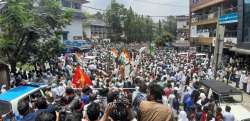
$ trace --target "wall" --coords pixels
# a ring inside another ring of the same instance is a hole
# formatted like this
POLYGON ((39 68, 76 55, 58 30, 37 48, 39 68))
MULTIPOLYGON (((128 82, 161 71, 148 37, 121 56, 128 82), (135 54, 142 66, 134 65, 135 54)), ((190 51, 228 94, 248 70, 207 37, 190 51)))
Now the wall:
POLYGON ((64 31, 68 31, 69 32, 68 35, 68 40, 74 40, 73 37, 76 36, 82 36, 83 34, 82 23, 82 19, 78 18, 73 18, 73 19, 70 25, 66 26, 64 29, 64 31))
POLYGON ((87 38, 91 38, 91 30, 90 26, 84 26, 83 30, 85 33, 87 37, 87 38))
MULTIPOLYGON (((239 15, 238 29, 238 33, 237 37, 238 35, 237 47, 243 49, 249 49, 250 47, 250 42, 248 42, 245 40, 244 39, 244 34, 246 34, 248 33, 244 32, 244 27, 247 21, 248 23, 249 21, 244 20, 244 16, 243 12, 244 14, 244 9, 246 6, 244 4, 244 0, 238 0, 238 5, 240 6, 244 6, 242 7, 238 7, 239 15)), ((249 34, 250 34, 249 32, 248 35, 249 34)))
POLYGON ((188 19, 187 21, 177 21, 177 29, 188 29, 189 25, 187 23, 188 19), (185 25, 186 28, 184 28, 185 25))

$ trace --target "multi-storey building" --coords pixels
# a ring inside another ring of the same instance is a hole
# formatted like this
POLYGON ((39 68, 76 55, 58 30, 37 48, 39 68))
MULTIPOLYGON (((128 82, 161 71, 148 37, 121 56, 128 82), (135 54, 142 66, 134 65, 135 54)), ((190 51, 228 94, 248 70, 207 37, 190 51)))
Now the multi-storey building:
POLYGON ((61 0, 61 3, 63 7, 62 9, 69 9, 73 10, 73 17, 71 22, 70 25, 66 26, 63 30, 64 30, 63 33, 62 40, 83 40, 83 33, 82 22, 84 18, 84 15, 82 11, 82 4, 88 3, 88 1, 86 0, 61 0))
POLYGON ((106 24, 103 20, 99 19, 92 19, 87 21, 86 21, 83 26, 83 29, 87 38, 94 39, 103 39, 107 38, 108 32, 108 28, 106 24))
POLYGON ((238 4, 237 0, 190 0, 190 22, 191 20, 190 29, 190 41, 193 46, 197 46, 199 51, 200 50, 211 52, 212 52, 212 49, 215 45, 217 29, 219 24, 223 24, 225 26, 224 37, 224 47, 227 48, 231 48, 231 47, 236 45, 237 43, 237 37, 238 21, 237 16, 238 18, 238 10, 237 8, 238 4), (228 17, 233 17, 231 16, 235 17, 235 20, 227 20, 228 17))
POLYGON ((239 12, 239 16, 238 33, 238 42, 237 47, 239 51, 240 49, 246 53, 250 54, 250 21, 249 23, 250 19, 250 0, 238 0, 239 4, 240 7, 238 8, 239 12))
POLYGON ((244 68, 248 68, 249 71, 250 69, 250 21, 249 23, 250 17, 250 0, 237 0, 239 5, 238 9, 239 13, 238 31, 238 37, 237 46, 230 49, 231 51, 235 52, 235 57, 242 61, 240 62, 242 63, 238 64, 244 68))

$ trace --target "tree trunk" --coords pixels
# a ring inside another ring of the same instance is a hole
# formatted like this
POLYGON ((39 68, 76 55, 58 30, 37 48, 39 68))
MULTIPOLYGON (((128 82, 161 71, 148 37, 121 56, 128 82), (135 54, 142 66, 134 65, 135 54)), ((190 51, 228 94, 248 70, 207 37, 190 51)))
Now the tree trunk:
POLYGON ((14 61, 10 61, 11 71, 11 73, 16 73, 16 62, 14 61))

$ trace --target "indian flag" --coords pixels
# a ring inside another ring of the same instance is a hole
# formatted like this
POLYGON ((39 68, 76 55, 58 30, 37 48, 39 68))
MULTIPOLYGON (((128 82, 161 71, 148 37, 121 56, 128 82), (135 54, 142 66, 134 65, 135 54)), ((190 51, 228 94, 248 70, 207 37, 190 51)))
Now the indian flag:
POLYGON ((125 64, 125 53, 123 52, 122 51, 119 57, 119 60, 121 64, 125 64))
POLYGON ((111 54, 114 59, 118 57, 118 54, 115 48, 112 48, 111 50, 111 54))
POLYGON ((125 59, 125 64, 126 64, 130 63, 130 59, 129 54, 126 50, 124 53, 125 59))

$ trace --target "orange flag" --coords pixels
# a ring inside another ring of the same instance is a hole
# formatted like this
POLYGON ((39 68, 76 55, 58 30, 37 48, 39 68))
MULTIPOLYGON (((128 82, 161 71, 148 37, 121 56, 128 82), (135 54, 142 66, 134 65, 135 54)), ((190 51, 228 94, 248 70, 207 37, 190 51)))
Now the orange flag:
POLYGON ((73 77, 71 83, 72 81, 72 87, 75 88, 83 88, 83 87, 92 85, 92 81, 88 75, 83 71, 79 65, 78 65, 75 70, 74 73, 73 77))

